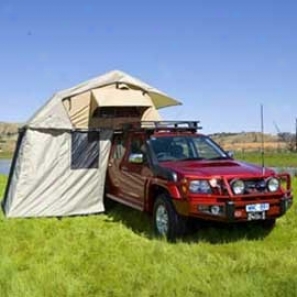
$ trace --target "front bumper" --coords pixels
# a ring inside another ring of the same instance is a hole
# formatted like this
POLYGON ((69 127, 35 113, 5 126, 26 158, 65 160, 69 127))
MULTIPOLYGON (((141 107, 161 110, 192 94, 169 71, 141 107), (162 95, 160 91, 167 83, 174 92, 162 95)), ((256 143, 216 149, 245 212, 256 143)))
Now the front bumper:
POLYGON ((193 217, 198 217, 203 219, 220 221, 233 222, 248 221, 253 220, 275 218, 279 217, 285 214, 292 205, 293 201, 293 196, 285 196, 277 199, 255 200, 241 200, 239 201, 227 200, 224 202, 220 202, 214 201, 206 203, 197 201, 190 206, 190 211, 189 215, 193 217), (269 210, 249 212, 245 209, 249 205, 258 205, 261 204, 269 204, 269 210), (220 209, 220 211, 216 213, 212 212, 213 207, 217 205, 220 209))
MULTIPOLYGON (((255 220, 262 219, 272 219, 284 215, 293 203, 293 198, 291 184, 291 178, 289 174, 284 173, 274 176, 279 179, 281 186, 276 192, 268 191, 267 182, 272 176, 259 176, 261 177, 250 176, 222 177, 212 178, 217 180, 217 183, 212 185, 211 192, 206 194, 198 193, 193 194, 189 190, 184 192, 184 198, 189 204, 189 211, 188 215, 204 219, 230 222, 255 220), (244 181, 244 192, 241 194, 235 194, 232 188, 232 181, 238 179, 244 181)), ((189 178, 184 188, 182 187, 179 189, 189 189, 189 178)))
MULTIPOLYGON (((236 202, 231 201, 227 201, 225 205, 225 212, 227 221, 231 221, 230 222, 238 220, 240 221, 242 220, 246 221, 250 220, 247 212, 243 206, 254 203, 251 201, 242 205, 237 205, 236 202)), ((265 218, 275 218, 284 215, 291 206, 293 202, 293 201, 292 197, 283 197, 280 199, 278 204, 274 203, 270 203, 271 207, 267 211, 263 211, 264 217, 265 218)))

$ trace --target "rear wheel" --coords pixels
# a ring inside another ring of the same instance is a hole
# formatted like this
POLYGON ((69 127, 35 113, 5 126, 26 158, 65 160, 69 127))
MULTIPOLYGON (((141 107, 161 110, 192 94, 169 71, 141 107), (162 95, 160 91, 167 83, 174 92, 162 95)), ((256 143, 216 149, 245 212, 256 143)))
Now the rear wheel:
POLYGON ((156 235, 162 237, 166 237, 168 240, 173 241, 178 237, 184 235, 186 228, 186 219, 178 214, 175 209, 167 194, 162 194, 157 197, 154 205, 153 216, 154 230, 156 235))
POLYGON ((105 212, 109 212, 110 211, 116 206, 117 202, 107 197, 105 193, 103 200, 105 211, 105 212))

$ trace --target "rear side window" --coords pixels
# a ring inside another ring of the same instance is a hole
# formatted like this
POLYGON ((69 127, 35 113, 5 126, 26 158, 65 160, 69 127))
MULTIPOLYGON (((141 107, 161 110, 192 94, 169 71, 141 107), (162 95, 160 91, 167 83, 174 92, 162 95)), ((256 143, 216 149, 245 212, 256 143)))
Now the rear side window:
POLYGON ((98 131, 86 132, 78 131, 72 132, 71 149, 71 169, 84 169, 99 168, 99 150, 100 152, 99 139, 100 139, 98 131))

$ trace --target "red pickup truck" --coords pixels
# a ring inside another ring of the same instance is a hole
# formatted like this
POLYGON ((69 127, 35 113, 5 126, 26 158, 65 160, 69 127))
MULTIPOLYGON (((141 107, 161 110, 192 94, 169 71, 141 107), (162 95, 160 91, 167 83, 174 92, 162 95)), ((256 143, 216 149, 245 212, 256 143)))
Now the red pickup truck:
POLYGON ((290 175, 285 173, 279 174, 268 168, 234 160, 231 154, 225 151, 209 137, 199 133, 199 122, 188 121, 178 122, 145 122, 128 124, 121 129, 115 132, 109 160, 106 187, 106 198, 111 199, 139 210, 151 213, 153 217, 154 229, 157 235, 166 237, 171 240, 183 235, 187 227, 188 218, 197 218, 210 221, 232 222, 257 221, 266 226, 273 227, 276 219, 286 213, 293 201, 290 175))

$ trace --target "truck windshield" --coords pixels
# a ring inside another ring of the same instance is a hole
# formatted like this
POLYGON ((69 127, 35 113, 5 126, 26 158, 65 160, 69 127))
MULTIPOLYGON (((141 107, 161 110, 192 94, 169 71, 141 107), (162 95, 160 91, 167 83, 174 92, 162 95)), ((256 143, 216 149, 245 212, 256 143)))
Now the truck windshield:
POLYGON ((204 135, 183 135, 181 136, 151 136, 150 141, 151 146, 156 157, 158 161, 175 161, 198 160, 221 160, 230 158, 215 142, 208 137, 204 135))

